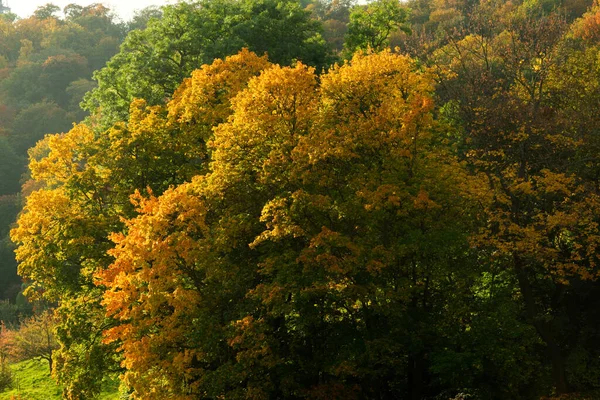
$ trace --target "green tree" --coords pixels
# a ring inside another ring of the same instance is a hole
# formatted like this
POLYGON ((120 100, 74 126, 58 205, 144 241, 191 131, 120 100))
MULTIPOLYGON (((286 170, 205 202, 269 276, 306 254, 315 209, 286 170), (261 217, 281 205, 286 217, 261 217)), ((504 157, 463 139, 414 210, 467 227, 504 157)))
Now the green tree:
POLYGON ((157 6, 150 6, 143 9, 136 11, 133 17, 127 24, 127 31, 142 30, 146 28, 148 24, 151 19, 161 19, 163 14, 162 8, 157 6))
POLYGON ((328 56, 328 50, 322 35, 322 27, 320 23, 310 18, 310 13, 300 7, 297 1, 281 0, 245 0, 240 3, 240 10, 244 18, 232 28, 245 47, 258 54, 267 53, 270 61, 282 65, 289 65, 297 60, 321 70, 331 61, 328 56))
POLYGON ((74 3, 70 3, 63 8, 63 13, 65 17, 65 19, 69 20, 77 18, 81 16, 83 12, 83 6, 74 3))
POLYGON ((72 119, 69 114, 56 103, 43 101, 32 105, 21 110, 16 116, 12 126, 12 130, 11 141, 16 153, 20 155, 26 154, 27 150, 32 147, 48 133, 63 132, 67 131, 72 125, 72 119))
POLYGON ((398 0, 378 0, 365 5, 358 5, 353 8, 349 18, 348 30, 345 39, 344 47, 346 52, 349 57, 357 50, 364 50, 371 49, 374 51, 380 51, 387 47, 389 43, 389 38, 391 34, 399 30, 409 31, 405 24, 409 13, 407 8, 403 7, 398 0))
POLYGON ((5 79, 0 82, 0 87, 3 93, 14 107, 23 108, 43 100, 44 96, 43 88, 40 84, 39 78, 42 72, 42 67, 40 64, 28 63, 17 68, 11 71, 10 75, 5 79))
POLYGON ((45 4, 45 5, 37 7, 37 8, 34 12, 33 16, 38 19, 42 20, 50 18, 56 18, 55 14, 60 11, 60 7, 56 6, 57 5, 50 3, 45 4))
POLYGON ((101 70, 94 74, 99 86, 86 96, 83 106, 90 112, 99 112, 106 127, 117 121, 126 119, 129 105, 134 98, 142 98, 152 105, 164 104, 171 96, 180 83, 201 65, 234 53, 245 47, 260 54, 268 50, 271 61, 287 65, 298 59, 320 66, 326 63, 326 46, 320 35, 319 25, 310 19, 310 13, 302 10, 294 0, 233 1, 229 0, 189 2, 183 2, 163 8, 162 19, 151 19, 146 29, 130 32, 119 53, 101 70))
POLYGON ((77 54, 64 55, 60 54, 59 55, 51 56, 46 59, 42 65, 42 71, 39 78, 40 86, 41 84, 44 92, 47 99, 55 101, 61 108, 65 109, 70 99, 69 93, 65 89, 74 81, 90 76, 91 72, 89 68, 87 59, 77 54))
MULTIPOLYGON (((2 176, 2 180, 0 182, 0 196, 12 194, 19 192, 20 188, 19 181, 24 170, 22 157, 18 156, 6 137, 0 137, 0 154, 2 155, 0 159, 0 176, 2 176)), ((0 228, 0 232, 7 233, 0 228)))

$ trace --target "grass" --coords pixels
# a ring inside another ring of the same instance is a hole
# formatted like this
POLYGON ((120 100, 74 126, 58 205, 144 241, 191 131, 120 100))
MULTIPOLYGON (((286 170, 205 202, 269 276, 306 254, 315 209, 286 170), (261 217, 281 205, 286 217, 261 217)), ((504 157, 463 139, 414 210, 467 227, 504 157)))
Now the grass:
MULTIPOLYGON (((0 400, 11 400, 11 398, 26 400, 61 400, 62 387, 51 378, 47 361, 32 360, 28 360, 10 365, 14 377, 13 388, 0 393, 0 400)), ((119 400, 118 387, 118 382, 109 382, 104 389, 98 398, 101 400, 119 400)))
MULTIPOLYGON (((14 378, 14 384, 12 389, 0 393, 0 400, 11 400, 12 398, 23 400, 61 400, 62 387, 55 382, 50 375, 47 361, 28 360, 10 365, 14 378)), ((600 391, 592 391, 592 392, 564 395, 560 397, 543 398, 539 400, 596 400, 600 399, 600 391)), ((97 400, 119 400, 118 385, 118 381, 108 381, 97 400)))

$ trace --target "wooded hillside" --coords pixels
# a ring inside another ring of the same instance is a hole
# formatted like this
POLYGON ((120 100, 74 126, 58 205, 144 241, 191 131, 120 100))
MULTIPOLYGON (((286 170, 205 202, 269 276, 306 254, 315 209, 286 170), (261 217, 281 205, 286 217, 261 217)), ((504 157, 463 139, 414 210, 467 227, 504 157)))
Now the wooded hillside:
MULTIPOLYGON (((18 167, 28 147, 29 165, 21 178, 10 177, 4 209, 6 227, 19 215, 10 233, 27 298, 47 313, 2 329, 16 336, 35 321, 51 317, 53 375, 62 385, 64 399, 89 399, 100 395, 103 381, 119 376, 123 392, 135 399, 537 399, 570 394, 597 399, 600 387, 600 113, 600 6, 583 0, 469 1, 454 0, 376 1, 359 6, 349 2, 277 0, 200 0, 148 10, 131 23, 117 26, 106 8, 70 6, 61 18, 47 5, 28 20, 4 21, 5 43, 19 43, 5 57, 6 71, 0 87, 8 119, 2 119, 6 171, 22 176, 18 167)), ((0 354, 20 355, 9 335, 0 342, 0 354)))

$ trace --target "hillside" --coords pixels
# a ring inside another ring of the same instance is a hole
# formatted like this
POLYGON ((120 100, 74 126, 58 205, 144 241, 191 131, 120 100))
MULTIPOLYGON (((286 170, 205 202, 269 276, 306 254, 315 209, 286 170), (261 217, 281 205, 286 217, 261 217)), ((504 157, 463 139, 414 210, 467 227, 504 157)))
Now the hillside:
MULTIPOLYGON (((100 397, 106 376, 116 375, 133 400, 237 399, 331 399, 490 400, 594 397, 600 388, 600 37, 600 4, 587 0, 377 0, 365 4, 321 0, 194 0, 154 9, 137 29, 129 30, 117 52, 93 73, 93 81, 68 81, 67 71, 85 80, 94 63, 71 40, 89 17, 98 23, 98 9, 69 6, 61 18, 50 4, 30 20, 5 22, 5 33, 32 25, 47 33, 62 32, 54 41, 32 36, 14 43, 0 93, 24 106, 7 129, 5 149, 13 150, 12 164, 28 149, 29 161, 19 195, 11 191, 0 209, 18 215, 15 224, 3 230, 5 251, 13 250, 24 289, 17 305, 1 302, 0 362, 37 357, 47 358, 66 398, 76 400, 100 397), (33 118, 59 115, 64 109, 75 124, 43 137, 14 134, 54 125, 33 118), (47 57, 55 42, 71 50, 47 57), (40 89, 55 88, 60 95, 46 98, 40 89), (82 111, 72 104, 76 92, 82 111)), ((42 375, 25 376, 33 364, 22 364, 22 382, 42 375)))
MULTIPOLYGON (((0 393, 0 400, 11 400, 15 398, 26 400, 58 400, 62 399, 62 387, 51 378, 48 371, 48 365, 46 361, 32 360, 29 360, 9 365, 14 375, 14 388, 0 393)), ((118 388, 118 383, 114 382, 105 386, 98 398, 100 400, 115 400, 119 399, 118 388)))

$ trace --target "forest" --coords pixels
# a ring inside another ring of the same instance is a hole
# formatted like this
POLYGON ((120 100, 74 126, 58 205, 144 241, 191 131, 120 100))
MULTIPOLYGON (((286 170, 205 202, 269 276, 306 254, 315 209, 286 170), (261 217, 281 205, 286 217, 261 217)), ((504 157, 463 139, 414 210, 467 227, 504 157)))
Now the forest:
POLYGON ((127 399, 170 400, 217 399, 595 400, 600 398, 600 4, 593 0, 300 0, 187 0, 160 7, 147 7, 124 23, 105 5, 44 5, 28 18, 0 12, 0 398, 36 400, 16 373, 26 362, 38 359, 62 399, 127 399))

